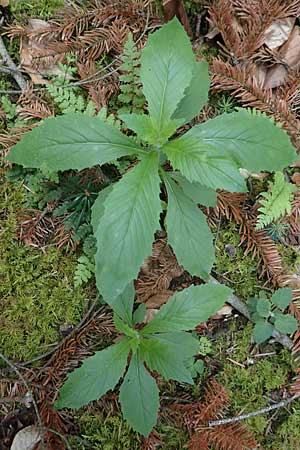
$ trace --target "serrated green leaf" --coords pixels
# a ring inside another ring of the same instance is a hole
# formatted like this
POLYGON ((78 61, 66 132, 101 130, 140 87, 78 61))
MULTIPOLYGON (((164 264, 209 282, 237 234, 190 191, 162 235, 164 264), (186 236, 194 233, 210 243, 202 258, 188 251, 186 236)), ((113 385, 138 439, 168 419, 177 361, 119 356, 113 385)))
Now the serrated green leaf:
POLYGON ((123 134, 114 127, 96 117, 89 117, 83 114, 77 113, 64 114, 66 115, 46 119, 39 126, 28 133, 26 133, 19 143, 12 149, 8 158, 11 162, 23 165, 24 167, 45 168, 51 171, 74 169, 80 170, 86 168, 99 164, 103 164, 126 155, 136 155, 144 152, 133 140, 123 134))
POLYGON ((235 163, 238 168, 244 168, 250 171, 257 172, 264 170, 272 171, 281 170, 291 164, 296 160, 296 153, 288 135, 281 129, 273 124, 267 117, 251 114, 245 110, 228 114, 223 114, 207 121, 192 128, 189 132, 184 135, 186 138, 190 136, 197 140, 200 145, 208 145, 212 147, 227 159, 231 158, 235 163))
POLYGON ((296 318, 289 314, 283 314, 277 313, 276 315, 276 319, 274 323, 274 327, 280 332, 286 334, 291 334, 298 330, 298 324, 296 318))
POLYGON ((204 322, 221 308, 231 293, 231 289, 223 285, 206 284, 198 286, 192 286, 182 291, 175 294, 159 311, 153 320, 146 325, 140 332, 142 335, 151 334, 158 332, 171 332, 189 330, 204 322))
POLYGON ((163 146, 162 151, 166 153, 171 162, 174 169, 181 171, 182 175, 192 182, 197 182, 209 188, 216 189, 225 189, 234 192, 241 192, 246 191, 246 185, 244 180, 241 176, 235 163, 226 158, 218 149, 213 147, 208 144, 204 143, 190 133, 197 127, 193 127, 190 131, 179 138, 167 143, 163 146))
POLYGON ((172 348, 151 336, 150 338, 142 340, 140 346, 140 353, 141 357, 146 363, 148 368, 152 371, 156 371, 167 380, 171 379, 182 382, 193 384, 193 380, 189 371, 184 364, 184 353, 178 353, 172 348))
POLYGON ((173 172, 170 176, 178 183, 184 192, 185 195, 198 204, 204 205, 210 207, 215 207, 217 204, 217 195, 216 191, 200 184, 196 182, 190 182, 178 172, 173 172))
POLYGON ((67 381, 60 390, 60 394, 58 399, 55 404, 57 409, 68 408, 79 408, 84 405, 103 396, 108 391, 114 388, 125 371, 128 356, 130 349, 129 339, 125 338, 120 342, 109 347, 84 360, 83 364, 79 368, 74 370, 68 377, 67 381))
POLYGON ((139 358, 137 353, 133 357, 127 373, 121 386, 119 398, 121 404, 123 416, 129 423, 134 430, 147 437, 156 423, 159 404, 159 391, 155 381, 145 368, 143 363, 139 358))
POLYGON ((176 131, 177 125, 176 121, 169 121, 158 135, 158 129, 149 115, 133 113, 130 114, 123 114, 119 115, 120 119, 125 123, 126 127, 133 131, 145 142, 149 144, 161 144, 165 143, 170 136, 176 131))
POLYGON ((105 209, 105 202, 107 198, 107 196, 111 193, 113 186, 114 185, 109 185, 100 191, 97 198, 92 206, 91 223, 94 233, 95 234, 96 234, 99 223, 104 213, 105 209))
POLYGON ((185 91, 184 96, 178 105, 176 110, 172 117, 174 119, 180 119, 180 124, 186 123, 192 120, 201 110, 203 106, 207 103, 208 99, 208 93, 210 84, 210 80, 208 70, 208 63, 203 61, 204 62, 195 62, 194 66, 192 79, 190 84, 185 91))
POLYGON ((213 243, 213 237, 207 224, 206 218, 197 205, 191 200, 185 196, 181 188, 169 177, 165 177, 168 196, 168 205, 165 223, 169 242, 173 249, 179 262, 191 275, 200 277, 207 280, 215 259, 213 243))
POLYGON ((196 355, 199 350, 199 343, 198 339, 194 338, 191 333, 183 332, 172 332, 168 333, 159 333, 153 334, 154 338, 162 343, 167 345, 171 349, 181 355, 184 355, 184 359, 187 359, 196 355))
POLYGON ((259 344, 269 339, 272 335, 274 328, 271 324, 265 321, 258 321, 257 323, 256 321, 253 331, 253 338, 256 343, 259 344))
POLYGON ((292 300, 292 289, 290 288, 281 288, 274 292, 274 293, 271 298, 272 303, 278 307, 281 311, 283 311, 288 307, 292 300))
POLYGON ((130 326, 119 318, 115 313, 114 316, 114 324, 116 328, 119 332, 128 336, 135 339, 136 338, 138 337, 137 331, 136 331, 130 326))
POLYGON ((158 173, 158 155, 155 151, 147 154, 139 164, 128 173, 114 186, 112 191, 108 196, 105 203, 105 211, 100 220, 97 230, 97 252, 95 257, 96 265, 96 279, 98 288, 105 301, 111 302, 122 293, 126 285, 136 277, 145 258, 151 254, 154 234, 159 227, 159 217, 161 210, 161 205, 159 197, 160 189, 160 179, 158 173))
POLYGON ((260 317, 267 318, 270 314, 270 301, 266 299, 261 298, 259 299, 258 300, 256 306, 256 310, 260 317))
POLYGON ((146 314, 146 307, 144 303, 141 303, 138 307, 133 314, 133 321, 134 325, 141 323, 144 321, 146 314))
POLYGON ((194 66, 194 57, 190 41, 184 29, 176 17, 160 29, 149 36, 147 44, 142 52, 140 76, 143 87, 143 92, 148 102, 148 107, 151 118, 155 121, 159 135, 169 122, 178 104, 184 95, 184 92, 190 83, 194 66))
POLYGON ((134 287, 133 282, 130 282, 125 288, 123 292, 119 296, 112 300, 110 299, 108 303, 113 309, 115 314, 116 314, 130 326, 134 325, 133 324, 132 319, 132 312, 134 300, 134 287))

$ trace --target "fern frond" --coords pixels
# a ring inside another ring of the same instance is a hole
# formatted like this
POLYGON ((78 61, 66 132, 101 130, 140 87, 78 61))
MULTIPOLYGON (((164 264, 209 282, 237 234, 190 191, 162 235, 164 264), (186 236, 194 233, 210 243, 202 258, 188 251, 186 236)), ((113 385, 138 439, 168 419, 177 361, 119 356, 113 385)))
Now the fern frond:
POLYGON ((92 276, 94 272, 94 262, 92 262, 86 255, 82 255, 78 258, 77 262, 77 266, 75 270, 74 277, 74 284, 75 288, 81 286, 87 282, 92 276))
POLYGON ((274 182, 270 182, 269 188, 270 188, 269 192, 264 192, 261 194, 263 198, 259 200, 261 205, 258 209, 259 213, 258 218, 255 229, 260 230, 274 221, 278 220, 285 215, 291 213, 291 204, 295 187, 293 184, 286 182, 283 172, 276 172, 274 178, 274 182))
POLYGON ((80 112, 91 116, 95 115, 96 109, 95 104, 91 101, 86 101, 84 97, 80 94, 76 93, 74 89, 60 84, 60 80, 56 81, 55 80, 47 85, 47 89, 54 102, 58 107, 61 113, 64 114, 72 112, 80 112))
POLYGON ((139 112, 143 107, 145 100, 141 89, 140 76, 140 55, 133 40, 132 33, 130 32, 124 46, 122 57, 122 63, 120 67, 122 73, 119 78, 120 80, 120 90, 121 92, 118 97, 119 102, 124 105, 119 110, 119 112, 139 112))

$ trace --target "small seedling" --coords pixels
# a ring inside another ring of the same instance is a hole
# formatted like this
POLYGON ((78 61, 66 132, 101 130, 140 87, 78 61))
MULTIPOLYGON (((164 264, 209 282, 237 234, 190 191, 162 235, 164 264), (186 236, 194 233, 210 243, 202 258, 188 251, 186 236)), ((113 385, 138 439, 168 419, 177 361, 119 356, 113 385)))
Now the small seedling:
POLYGON ((274 329, 284 334, 293 334, 297 329, 297 321, 292 315, 284 312, 291 302, 292 300, 292 290, 289 288, 280 288, 272 295, 271 299, 268 299, 263 296, 257 299, 255 298, 250 299, 248 303, 251 319, 255 324, 253 332, 253 338, 256 343, 260 344, 268 339, 272 336, 274 329))

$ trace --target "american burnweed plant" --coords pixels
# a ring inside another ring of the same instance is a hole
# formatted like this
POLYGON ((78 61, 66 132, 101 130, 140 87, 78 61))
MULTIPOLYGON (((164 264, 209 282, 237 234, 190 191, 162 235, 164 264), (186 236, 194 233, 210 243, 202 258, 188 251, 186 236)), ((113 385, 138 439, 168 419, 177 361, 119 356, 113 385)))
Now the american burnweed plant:
POLYGON ((129 356, 131 355, 128 369, 121 385, 119 397, 124 417, 135 430, 144 435, 148 435, 156 423, 159 404, 159 392, 155 379, 150 375, 149 370, 156 372, 166 379, 193 384, 192 376, 195 368, 191 361, 193 357, 199 350, 199 341, 186 331, 190 330, 200 323, 205 321, 219 309, 230 295, 231 291, 228 287, 219 285, 206 284, 198 286, 192 286, 174 295, 160 310, 153 319, 140 330, 135 329, 136 325, 144 321, 146 312, 145 305, 141 304, 133 313, 134 295, 133 283, 130 283, 113 307, 115 327, 124 336, 120 341, 88 358, 83 363, 81 367, 73 371, 60 391, 60 396, 56 404, 57 408, 79 408, 89 402, 97 399, 116 386, 126 370, 129 356), (147 365, 148 371, 143 363, 147 365))
MULTIPOLYGON (((167 377, 183 381, 191 381, 184 369, 184 360, 196 350, 189 335, 181 335, 180 340, 169 339, 156 343, 157 335, 164 333, 185 333, 217 310, 229 295, 228 288, 211 285, 192 287, 177 295, 163 307, 154 320, 138 332, 135 328, 137 320, 124 313, 124 302, 133 301, 133 293, 127 294, 144 261, 151 253, 155 233, 160 227, 160 219, 163 206, 160 197, 162 184, 167 195, 167 209, 164 222, 169 242, 182 266, 192 275, 207 280, 214 261, 213 237, 198 204, 213 206, 216 201, 216 190, 246 191, 246 184, 238 169, 243 168, 251 172, 268 171, 279 171, 296 160, 296 153, 286 133, 276 126, 266 117, 246 111, 224 114, 193 127, 183 135, 176 131, 196 117, 207 100, 210 81, 206 62, 196 62, 189 38, 176 18, 150 36, 141 56, 140 80, 148 108, 148 114, 127 113, 119 116, 127 129, 137 136, 126 136, 115 126, 100 118, 74 113, 48 119, 28 134, 15 146, 10 155, 10 161, 29 167, 36 167, 52 172, 74 169, 80 170, 114 161, 125 156, 135 157, 139 162, 116 183, 101 190, 92 208, 92 224, 96 240, 95 271, 97 286, 104 300, 114 308, 116 327, 126 336, 122 341, 86 360, 80 368, 74 371, 61 391, 57 407, 77 407, 101 396, 108 390, 114 388, 123 374, 130 354, 131 362, 120 390, 120 399, 124 415, 133 427, 141 433, 147 435, 155 423, 158 405, 158 392, 155 382, 143 365, 167 377)), ((137 316, 143 315, 138 308, 137 316)))
POLYGON ((278 331, 285 334, 292 334, 298 329, 297 320, 292 315, 284 312, 291 302, 292 300, 292 290, 289 288, 281 288, 274 292, 274 293, 270 299, 265 298, 263 294, 257 299, 252 297, 248 302, 251 319, 255 324, 253 332, 253 338, 255 342, 259 344, 267 340, 271 337, 274 330, 278 331))
POLYGON ((246 186, 238 168, 244 168, 252 172, 281 170, 296 160, 296 154, 287 134, 266 117, 241 110, 230 114, 224 114, 195 126, 179 137, 172 138, 178 128, 192 120, 199 112, 207 100, 209 85, 207 62, 195 62, 190 42, 180 23, 175 18, 150 36, 147 44, 142 52, 140 76, 144 94, 147 101, 149 114, 124 114, 119 116, 128 129, 136 133, 142 143, 138 144, 136 139, 122 134, 117 128, 98 117, 89 117, 79 113, 69 114, 47 119, 38 127, 28 134, 14 147, 9 157, 10 161, 29 167, 43 168, 51 172, 73 169, 79 170, 96 165, 104 164, 128 155, 136 157, 140 162, 117 183, 101 191, 93 206, 93 228, 97 240, 96 271, 97 284, 103 298, 109 303, 113 302, 136 277, 145 258, 150 255, 155 231, 160 228, 160 215, 162 208, 160 197, 161 183, 165 184, 168 197, 168 204, 165 222, 169 242, 181 264, 193 275, 207 279, 214 261, 213 239, 205 218, 197 204, 212 205, 216 199, 216 189, 225 189, 229 191, 246 191, 246 186), (172 173, 163 169, 167 159, 173 167, 172 173))

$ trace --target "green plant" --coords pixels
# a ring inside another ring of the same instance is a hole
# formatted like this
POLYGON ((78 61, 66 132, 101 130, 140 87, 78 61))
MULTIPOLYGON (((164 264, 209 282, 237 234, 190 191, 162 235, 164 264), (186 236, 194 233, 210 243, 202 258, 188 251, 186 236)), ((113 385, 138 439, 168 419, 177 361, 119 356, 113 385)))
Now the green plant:
POLYGON ((119 102, 124 105, 119 109, 118 113, 131 112, 142 112, 142 109, 145 103, 145 99, 141 89, 140 76, 140 54, 137 50, 131 32, 129 32, 127 40, 124 46, 122 57, 122 62, 120 69, 123 73, 119 76, 120 84, 120 90, 121 92, 118 97, 119 102))
POLYGON ((253 298, 249 300, 249 309, 252 321, 255 322, 253 333, 253 338, 255 342, 259 344, 269 339, 272 335, 274 329, 282 333, 290 334, 296 331, 298 327, 297 324, 297 320, 290 314, 284 314, 285 309, 288 307, 292 300, 292 290, 289 288, 280 288, 272 295, 271 299, 268 299, 263 296, 257 299, 253 298))
POLYGON ((78 408, 101 397, 109 390, 115 387, 124 373, 130 353, 131 357, 128 370, 121 385, 119 397, 124 417, 135 430, 144 435, 148 435, 156 422, 159 403, 159 391, 155 381, 145 367, 145 362, 149 370, 157 372, 166 379, 170 379, 193 384, 192 376, 187 364, 191 357, 196 354, 199 349, 199 341, 190 334, 186 332, 207 319, 222 306, 232 291, 226 286, 208 284, 199 286, 192 286, 176 294, 162 307, 153 320, 141 329, 136 329, 136 325, 143 321, 145 316, 145 307, 143 303, 133 314, 134 288, 131 282, 119 300, 113 304, 115 326, 119 332, 125 335, 119 342, 105 349, 86 359, 81 366, 69 375, 68 379, 60 391, 60 395, 56 404, 57 408, 78 408))
POLYGON ((46 19, 50 18, 57 9, 63 8, 65 4, 63 0, 28 0, 30 1, 10 0, 10 8, 11 12, 15 17, 19 18, 18 16, 24 14, 25 17, 32 17, 37 16, 35 17, 46 19))
POLYGON ((274 178, 274 182, 269 182, 269 191, 261 193, 262 199, 260 199, 259 216, 256 225, 256 230, 259 230, 279 219, 283 216, 291 212, 291 203, 296 187, 292 184, 286 181, 283 172, 275 172, 274 178))
MULTIPOLYGON (((77 287, 81 286, 89 281, 92 277, 95 272, 95 264, 94 257, 96 250, 95 240, 92 235, 88 235, 83 242, 83 253, 77 260, 77 266, 75 270, 74 279, 74 286, 77 287)), ((86 235, 82 233, 88 232, 91 227, 84 223, 73 237, 81 240, 86 235)))
POLYGON ((149 114, 124 114, 120 116, 127 128, 138 134, 141 144, 101 119, 77 113, 48 119, 22 139, 14 148, 9 157, 10 161, 29 167, 44 167, 51 171, 86 168, 107 163, 127 155, 136 156, 140 161, 134 168, 126 173, 118 183, 101 191, 93 207, 93 229, 97 239, 96 268, 97 285, 105 301, 111 305, 137 275, 145 258, 151 254, 154 233, 161 226, 159 221, 163 206, 160 200, 161 182, 165 184, 168 197, 168 203, 165 224, 169 241, 179 261, 191 274, 207 279, 214 261, 213 239, 205 217, 196 204, 212 205, 215 201, 217 188, 232 191, 246 191, 245 182, 239 172, 239 168, 257 172, 263 169, 270 171, 280 170, 296 160, 296 154, 287 134, 262 115, 241 111, 222 115, 195 126, 182 136, 169 140, 177 128, 190 121, 196 116, 207 100, 209 81, 208 71, 206 62, 196 62, 187 35, 176 18, 148 37, 148 43, 142 52, 140 78, 148 105, 149 114), (176 172, 167 172, 165 165, 167 158, 176 172))
POLYGON ((57 77, 50 82, 46 87, 48 92, 59 109, 60 113, 65 114, 73 112, 74 113, 79 112, 93 117, 96 113, 96 108, 94 102, 90 100, 88 102, 86 99, 80 92, 77 86, 70 85, 70 78, 76 74, 78 68, 71 66, 74 61, 74 57, 71 55, 67 55, 67 64, 58 63, 59 69, 62 71, 63 75, 57 77))

